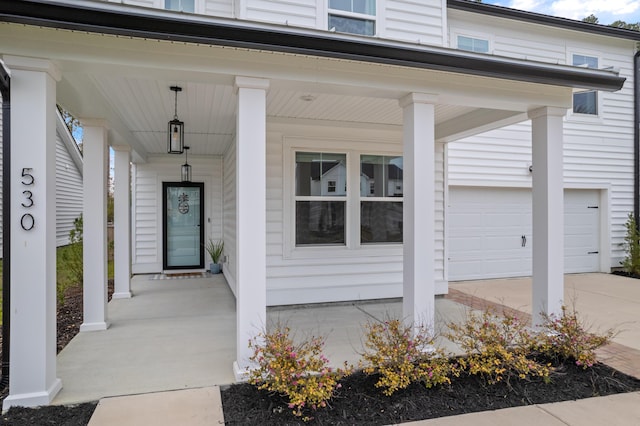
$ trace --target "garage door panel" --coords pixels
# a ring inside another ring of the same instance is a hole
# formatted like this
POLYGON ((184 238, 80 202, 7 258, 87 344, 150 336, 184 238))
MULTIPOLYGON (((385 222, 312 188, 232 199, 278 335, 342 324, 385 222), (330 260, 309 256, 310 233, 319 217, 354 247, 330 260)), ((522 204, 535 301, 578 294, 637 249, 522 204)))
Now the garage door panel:
POLYGON ((450 251, 458 252, 462 255, 466 255, 467 253, 475 251, 481 252, 483 249, 483 239, 480 237, 473 238, 449 238, 449 247, 450 251))
MULTIPOLYGON (((450 188, 450 205, 448 214, 449 256, 449 280, 526 276, 531 275, 532 249, 533 241, 532 234, 531 191, 527 189, 511 188, 450 188), (523 247, 522 235, 526 236, 526 243, 523 247)), ((597 253, 599 245, 599 190, 565 190, 565 272, 590 272, 597 271, 599 267, 599 258, 597 253)))

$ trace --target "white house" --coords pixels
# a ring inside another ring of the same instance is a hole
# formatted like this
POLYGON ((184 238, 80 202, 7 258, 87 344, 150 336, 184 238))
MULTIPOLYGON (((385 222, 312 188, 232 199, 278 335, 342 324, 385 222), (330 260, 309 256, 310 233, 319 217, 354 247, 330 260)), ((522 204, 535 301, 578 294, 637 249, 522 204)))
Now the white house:
POLYGON ((106 330, 106 207, 107 145, 115 150, 115 297, 131 297, 129 275, 204 268, 203 239, 222 238, 225 243, 224 275, 236 297, 238 374, 248 362, 247 339, 265 319, 268 305, 402 297, 406 320, 433 321, 435 295, 446 293, 450 279, 533 275, 534 321, 561 308, 564 270, 608 270, 619 262, 624 220, 637 204, 637 117, 634 125, 633 107, 637 101, 635 46, 640 33, 458 0, 369 0, 358 3, 329 0, 182 0, 66 1, 24 0, 0 3, 0 55, 11 76, 12 197, 19 201, 26 189, 32 193, 35 206, 12 205, 13 218, 31 215, 37 225, 27 230, 12 220, 11 265, 29 285, 17 286, 12 277, 12 334, 10 393, 3 406, 47 404, 62 386, 55 373, 55 299, 48 285, 54 273, 53 175, 55 171, 53 106, 57 102, 81 119, 84 127, 85 308, 82 332, 106 330), (180 181, 184 155, 167 154, 171 120, 183 121, 192 175, 189 183, 180 181), (363 175, 374 181, 363 185, 363 175))

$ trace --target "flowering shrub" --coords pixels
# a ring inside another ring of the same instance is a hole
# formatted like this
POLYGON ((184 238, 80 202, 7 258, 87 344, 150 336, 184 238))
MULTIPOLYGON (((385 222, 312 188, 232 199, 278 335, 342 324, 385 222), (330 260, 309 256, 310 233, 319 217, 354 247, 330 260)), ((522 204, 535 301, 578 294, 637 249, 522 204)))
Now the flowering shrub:
POLYGON ((261 389, 279 393, 287 397, 289 401, 288 407, 293 410, 295 416, 302 417, 306 421, 312 418, 303 413, 327 406, 327 401, 333 396, 335 389, 340 387, 338 380, 350 372, 347 367, 334 371, 329 365, 329 361, 322 353, 325 339, 316 337, 296 343, 290 335, 290 329, 277 324, 272 332, 263 332, 249 342, 249 346, 254 350, 250 360, 259 366, 249 372, 249 382, 261 389))
POLYGON ((538 335, 535 349, 542 354, 558 361, 571 361, 584 368, 591 367, 596 361, 595 350, 609 343, 616 333, 612 328, 601 334, 590 333, 583 320, 579 318, 575 308, 570 309, 563 305, 561 316, 549 315, 543 316, 542 330, 538 335))
POLYGON ((450 383, 449 375, 458 373, 456 368, 450 364, 448 359, 441 349, 432 349, 433 339, 424 326, 415 327, 406 325, 398 319, 391 319, 383 322, 368 323, 364 326, 366 334, 365 339, 365 350, 363 354, 363 371, 368 374, 378 373, 380 377, 375 386, 384 388, 383 393, 390 396, 396 391, 407 387, 414 382, 422 382, 429 388, 437 384, 450 383))
POLYGON ((533 343, 533 336, 528 332, 524 323, 514 315, 507 313, 500 317, 487 310, 479 314, 470 311, 462 324, 448 323, 449 331, 446 335, 453 342, 459 344, 467 356, 459 360, 460 365, 472 375, 482 375, 490 385, 504 380, 508 382, 510 378, 515 377, 522 379, 538 376, 547 379, 550 372, 550 367, 528 357, 533 343))

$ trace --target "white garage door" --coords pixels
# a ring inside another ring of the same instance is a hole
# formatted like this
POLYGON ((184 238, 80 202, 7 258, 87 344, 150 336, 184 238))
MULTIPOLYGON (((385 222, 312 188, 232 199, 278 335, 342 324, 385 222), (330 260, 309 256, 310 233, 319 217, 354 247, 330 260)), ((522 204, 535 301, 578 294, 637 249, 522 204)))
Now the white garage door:
MULTIPOLYGON (((449 251, 449 280, 459 280, 527 276, 531 275, 532 249, 533 238, 532 234, 531 191, 527 189, 506 188, 502 189, 452 187, 449 191, 448 233, 449 251)), ((599 270, 599 190, 565 190, 565 271, 570 273, 581 272, 594 272, 599 270)))

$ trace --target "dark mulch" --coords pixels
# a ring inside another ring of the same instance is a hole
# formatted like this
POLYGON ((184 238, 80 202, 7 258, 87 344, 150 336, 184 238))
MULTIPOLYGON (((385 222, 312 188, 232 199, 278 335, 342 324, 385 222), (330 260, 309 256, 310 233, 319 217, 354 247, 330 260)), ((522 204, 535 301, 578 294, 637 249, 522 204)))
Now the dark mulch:
MULTIPOLYGON (((27 408, 13 407, 0 418, 0 425, 24 426, 43 425, 62 425, 67 426, 86 425, 95 409, 96 403, 87 403, 71 406, 48 406, 37 408, 27 408)), ((71 287, 65 292, 64 301, 57 307, 57 354, 78 334, 83 317, 83 300, 82 285, 71 287)), ((108 280, 108 300, 111 300, 114 289, 112 280, 108 280)), ((8 387, 0 390, 0 406, 8 393, 8 387)), ((2 330, 0 326, 0 358, 1 356, 2 330)))
POLYGON ((96 407, 97 403, 86 403, 73 406, 48 406, 37 408, 29 408, 13 407, 0 418, 0 425, 23 426, 43 426, 47 425, 56 426, 74 426, 87 425, 96 407))
POLYGON ((225 421, 227 425, 332 425, 383 425, 519 406, 563 401, 640 390, 640 381, 601 364, 597 364, 591 370, 584 370, 574 365, 560 366, 549 385, 540 380, 526 381, 512 380, 511 384, 486 385, 476 377, 464 376, 453 380, 451 385, 429 389, 417 383, 388 397, 374 387, 377 377, 357 373, 342 380, 342 388, 338 390, 329 407, 313 413, 314 419, 310 422, 305 423, 293 417, 284 398, 259 390, 248 384, 236 384, 223 389, 222 394, 225 421))
POLYGON ((631 278, 640 279, 640 275, 630 273, 623 270, 616 270, 611 272, 612 274, 631 278))

